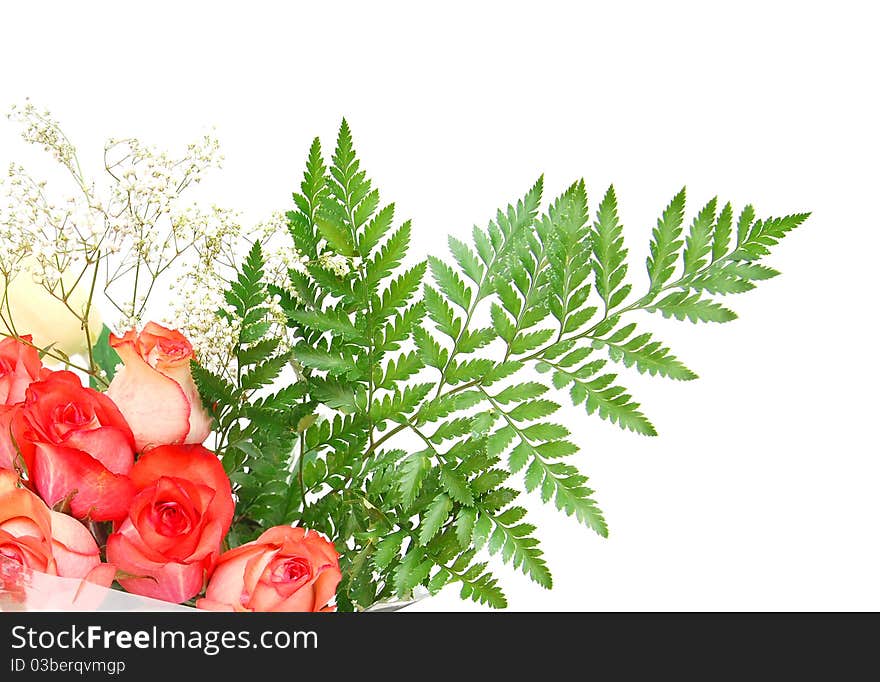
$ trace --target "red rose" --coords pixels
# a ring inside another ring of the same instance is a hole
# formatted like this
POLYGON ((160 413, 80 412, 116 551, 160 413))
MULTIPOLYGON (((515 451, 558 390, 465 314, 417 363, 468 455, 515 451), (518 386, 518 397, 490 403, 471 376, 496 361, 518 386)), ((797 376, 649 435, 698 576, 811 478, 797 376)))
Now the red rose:
POLYGON ((26 389, 32 382, 45 377, 50 371, 43 367, 37 349, 27 344, 32 341, 32 337, 27 335, 20 338, 26 343, 12 337, 4 338, 0 343, 0 405, 13 405, 24 400, 26 389))
POLYGON ((327 605, 334 596, 341 577, 337 553, 332 543, 318 533, 285 526, 268 529, 256 540, 226 552, 219 559, 208 586, 205 597, 197 602, 197 608, 209 610, 236 611, 284 611, 311 612, 333 610, 327 605))
POLYGON ((83 387, 75 373, 58 371, 29 386, 24 402, 13 417, 12 432, 26 468, 29 485, 51 506, 69 499, 71 514, 76 517, 101 521, 123 519, 128 510, 134 490, 127 476, 134 462, 134 442, 132 434, 122 415, 109 398, 95 390, 83 387))
POLYGON ((178 603, 188 600, 201 591, 206 577, 216 560, 223 538, 231 525, 234 509, 230 483, 221 463, 214 453, 198 445, 184 446, 158 446, 143 454, 132 468, 130 476, 137 490, 129 515, 108 539, 107 556, 120 570, 137 577, 119 579, 120 584, 132 593, 178 603))
POLYGON ((110 344, 116 351, 125 365, 114 376, 106 394, 117 404, 133 430, 137 448, 141 452, 145 447, 169 444, 202 444, 211 432, 211 419, 204 409, 188 365, 194 356, 191 343, 182 335, 150 321, 139 335, 133 329, 121 337, 110 335, 110 344))

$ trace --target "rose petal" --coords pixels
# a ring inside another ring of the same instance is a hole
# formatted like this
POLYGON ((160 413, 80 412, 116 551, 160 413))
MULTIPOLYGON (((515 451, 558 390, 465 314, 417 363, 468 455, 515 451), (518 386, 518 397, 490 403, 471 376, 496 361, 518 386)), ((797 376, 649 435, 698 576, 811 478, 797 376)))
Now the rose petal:
POLYGON ((52 511, 51 515, 53 552, 57 566, 58 575, 65 577, 78 578, 85 578, 100 562, 99 550, 96 541, 84 525, 68 515, 52 511))
POLYGON ((165 375, 176 381, 183 391, 191 405, 189 420, 189 431, 184 442, 188 444, 203 444, 210 434, 212 427, 212 419, 203 406, 200 394, 193 380, 188 362, 184 365, 170 367, 164 370, 165 375))
POLYGON ((109 588, 114 580, 117 572, 116 566, 108 563, 101 563, 93 568, 83 579, 88 582, 102 587, 109 588))
POLYGON ((105 426, 90 430, 71 431, 64 440, 64 445, 87 453, 99 461, 111 472, 117 474, 128 474, 134 464, 133 439, 127 434, 112 426, 105 426))
POLYGON ((51 538, 51 519, 48 508, 42 500, 31 492, 23 489, 14 489, 3 494, 0 498, 0 527, 5 526, 8 521, 16 519, 24 519, 34 524, 38 535, 43 538, 51 538))
POLYGON ((128 477, 110 472, 98 461, 80 450, 40 443, 36 446, 31 476, 37 491, 48 504, 53 506, 71 495, 71 514, 78 518, 89 517, 95 521, 120 520, 127 515, 135 489, 128 477))
POLYGON ((244 576, 246 567, 253 557, 263 551, 261 547, 250 544, 239 547, 224 553, 213 571, 205 596, 210 600, 235 606, 241 606, 242 595, 244 590, 244 576))
POLYGON ((196 608, 202 610, 206 610, 220 612, 231 612, 236 611, 231 604, 214 601, 206 598, 202 598, 196 601, 196 608))
POLYGON ((145 577, 127 578, 118 577, 118 582, 131 593, 181 604, 201 592, 204 579, 204 567, 200 561, 192 564, 170 563, 159 563, 151 561, 140 551, 139 547, 120 534, 113 534, 108 538, 107 549, 108 561, 116 565, 119 570, 133 575, 145 577))
POLYGON ((16 471, 0 468, 0 495, 7 492, 17 489, 20 476, 16 471))
POLYGON ((138 493, 138 503, 133 503, 130 517, 135 525, 144 544, 171 561, 190 562, 204 558, 212 552, 217 552, 222 539, 221 534, 214 534, 213 538, 205 536, 203 529, 205 522, 204 514, 214 495, 214 491, 206 486, 197 484, 187 480, 174 477, 162 477, 155 486, 138 493), (189 531, 178 535, 164 535, 156 528, 152 516, 155 503, 176 503, 191 524, 189 531), (205 551, 195 553, 201 542, 208 542, 212 540, 213 544, 205 551))
POLYGON ((13 421, 16 414, 20 408, 17 406, 10 406, 0 405, 0 469, 10 470, 15 468, 15 463, 18 456, 18 452, 13 441, 11 433, 13 421))
POLYGON ((253 596, 250 606, 253 611, 262 612, 313 612, 316 608, 314 588, 311 584, 307 584, 285 599, 279 599, 279 594, 268 586, 261 585, 253 596))
POLYGON ((10 405, 22 402, 25 398, 26 389, 32 382, 38 379, 43 371, 42 363, 37 350, 32 344, 33 340, 31 335, 23 335, 20 340, 13 337, 7 337, 0 341, 0 361, 11 367, 11 371, 0 377, 0 403, 10 405))
POLYGON ((137 450, 142 451, 146 447, 183 442, 189 432, 190 403, 179 384, 151 367, 137 354, 130 343, 122 343, 115 348, 125 364, 116 374, 106 392, 107 396, 116 404, 132 430, 137 450))
POLYGON ((131 479, 138 491, 151 486, 163 477, 176 477, 206 486, 216 492, 204 514, 208 518, 218 521, 222 536, 228 531, 234 512, 234 505, 229 479, 220 461, 215 454, 203 447, 196 445, 188 446, 161 446, 144 453, 135 464, 130 474, 131 479))
POLYGON ((316 608, 322 607, 328 604, 336 594, 337 588, 342 576, 341 572, 337 564, 327 566, 319 570, 319 574, 314 582, 315 602, 316 608))

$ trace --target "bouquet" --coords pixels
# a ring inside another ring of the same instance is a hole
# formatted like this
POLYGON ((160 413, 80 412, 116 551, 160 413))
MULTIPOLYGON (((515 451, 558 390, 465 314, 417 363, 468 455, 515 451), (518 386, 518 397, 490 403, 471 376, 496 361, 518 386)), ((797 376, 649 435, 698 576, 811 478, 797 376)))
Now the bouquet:
POLYGON ((610 187, 592 212, 582 179, 545 204, 543 178, 464 241, 449 238, 450 257, 410 258, 414 224, 398 221, 362 168, 345 120, 329 160, 316 138, 291 209, 249 229, 234 211, 183 203, 188 189, 220 161, 216 140, 206 135, 176 158, 132 139, 110 140, 104 149, 104 185, 85 177, 74 147, 51 116, 29 104, 11 115, 23 125, 23 137, 54 155, 75 194, 60 202, 22 167, 11 166, 0 227, 0 332, 0 560, 3 604, 41 608, 22 576, 59 576, 78 585, 72 605, 95 607, 95 586, 114 587, 140 596, 212 610, 289 611, 361 610, 457 582, 463 597, 500 609, 507 602, 489 561, 507 562, 547 589, 552 577, 520 497, 530 493, 604 537, 609 531, 586 478, 572 462, 579 450, 568 428, 553 418, 563 399, 626 430, 655 437, 655 427, 621 383, 616 367, 684 382, 697 375, 641 325, 650 313, 697 323, 725 323, 737 317, 719 298, 745 292, 780 273, 762 262, 776 244, 808 217, 805 213, 765 219, 712 198, 686 222, 686 192, 681 189, 662 212, 651 237, 645 286, 632 283, 615 188, 610 187))

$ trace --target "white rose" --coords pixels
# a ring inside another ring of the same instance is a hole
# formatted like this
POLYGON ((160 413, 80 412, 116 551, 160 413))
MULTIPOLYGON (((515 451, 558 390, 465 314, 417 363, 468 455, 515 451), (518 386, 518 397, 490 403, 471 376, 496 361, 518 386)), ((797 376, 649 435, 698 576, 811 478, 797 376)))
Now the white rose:
MULTIPOLYGON (((66 306, 35 281, 28 267, 29 263, 25 261, 22 268, 14 277, 5 291, 12 314, 12 322, 19 335, 32 334, 34 345, 41 348, 51 345, 69 356, 87 353, 87 338, 81 322, 66 306)), ((82 316, 88 301, 88 286, 91 282, 86 274, 68 298, 68 305, 82 316)), ((92 345, 96 342, 102 330, 103 322, 99 312, 93 302, 89 313, 88 324, 92 345)), ((4 317, 8 317, 4 299, 4 317)), ((0 287, 5 283, 0 277, 0 287)), ((71 277, 64 281, 72 281, 71 277)))

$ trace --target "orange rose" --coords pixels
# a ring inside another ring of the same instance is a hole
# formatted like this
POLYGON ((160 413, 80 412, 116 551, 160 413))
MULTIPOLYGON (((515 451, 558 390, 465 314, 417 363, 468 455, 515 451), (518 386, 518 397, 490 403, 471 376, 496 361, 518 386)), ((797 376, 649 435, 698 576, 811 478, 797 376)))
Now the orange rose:
MULTIPOLYGON (((78 377, 72 372, 58 371, 28 386, 25 400, 11 417, 12 422, 11 433, 0 433, 0 453, 17 447, 27 471, 28 484, 51 506, 68 501, 73 516, 100 521, 123 519, 127 513, 134 490, 127 476, 134 462, 134 441, 131 431, 116 406, 104 394, 82 386, 78 377)), ((0 414, 0 426, 5 416, 0 414)))
POLYGON ((150 321, 140 334, 131 329, 122 337, 110 335, 110 343, 125 365, 116 373, 106 393, 119 407, 133 431, 137 448, 141 452, 145 447, 169 444, 202 444, 211 431, 211 419, 202 406, 199 394, 192 377, 189 364, 194 355, 191 343, 182 335, 150 321))
MULTIPOLYGON (((0 341, 0 405, 12 405, 24 401, 26 388, 34 381, 44 377, 50 372, 42 364, 37 349, 13 337, 8 337, 0 341)), ((32 342, 32 337, 28 335, 20 337, 23 341, 32 342)))
POLYGON ((300 528, 279 526, 267 530, 256 540, 226 552, 220 557, 208 586, 205 597, 197 602, 197 608, 218 611, 281 611, 312 612, 333 610, 327 605, 334 596, 341 577, 337 553, 332 543, 319 534, 300 528))
POLYGON ((199 593, 219 554, 221 543, 231 524, 234 508, 230 482, 219 459, 210 451, 198 445, 158 446, 142 455, 132 468, 130 476, 137 490, 128 516, 107 541, 107 558, 121 570, 136 577, 119 579, 120 584, 131 593, 178 603, 186 601, 199 593))
MULTIPOLYGON (((112 583, 116 568, 101 562, 98 547, 90 532, 79 522, 69 516, 50 510, 41 499, 28 490, 16 487, 17 475, 9 471, 0 471, 0 554, 6 566, 3 572, 4 580, 11 580, 12 573, 8 567, 18 565, 22 571, 31 570, 57 576, 82 579, 107 587, 112 583)), ((0 588, 5 588, 5 583, 0 588)))

